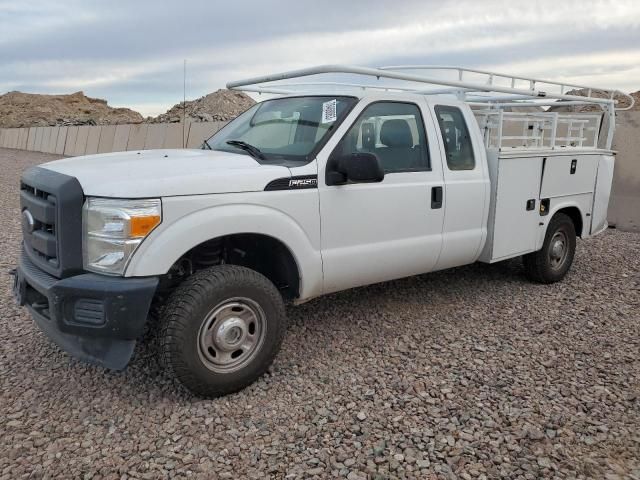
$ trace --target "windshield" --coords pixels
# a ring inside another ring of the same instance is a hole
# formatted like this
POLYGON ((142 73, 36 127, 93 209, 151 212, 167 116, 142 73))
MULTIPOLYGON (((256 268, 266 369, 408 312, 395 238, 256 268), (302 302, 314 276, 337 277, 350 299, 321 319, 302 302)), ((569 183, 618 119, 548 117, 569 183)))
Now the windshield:
POLYGON ((272 161, 276 160, 308 162, 316 152, 316 148, 321 147, 329 137, 335 126, 339 124, 357 99, 349 97, 309 96, 272 99, 257 104, 234 120, 207 140, 203 148, 251 155, 259 161, 272 161))

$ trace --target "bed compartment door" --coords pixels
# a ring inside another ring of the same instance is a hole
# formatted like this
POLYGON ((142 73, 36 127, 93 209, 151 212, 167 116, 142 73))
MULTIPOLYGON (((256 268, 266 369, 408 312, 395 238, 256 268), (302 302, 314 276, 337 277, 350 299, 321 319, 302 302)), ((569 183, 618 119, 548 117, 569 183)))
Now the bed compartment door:
POLYGON ((555 197, 590 193, 594 191, 596 174, 598 167, 599 155, 560 155, 547 157, 544 167, 544 171, 540 196, 542 198, 551 198, 555 197))
POLYGON ((502 158, 498 159, 497 183, 491 261, 497 261, 531 252, 535 249, 539 219, 539 197, 542 168, 542 157, 526 157, 522 158, 502 158))

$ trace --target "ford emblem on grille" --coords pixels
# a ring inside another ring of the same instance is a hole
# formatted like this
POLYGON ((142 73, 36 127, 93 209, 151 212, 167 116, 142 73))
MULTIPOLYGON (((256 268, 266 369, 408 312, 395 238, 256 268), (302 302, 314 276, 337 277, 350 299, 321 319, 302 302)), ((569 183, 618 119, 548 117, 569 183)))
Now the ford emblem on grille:
POLYGON ((33 216, 30 211, 25 209, 22 213, 22 221, 23 231, 25 231, 29 233, 33 233, 35 226, 35 220, 33 216))

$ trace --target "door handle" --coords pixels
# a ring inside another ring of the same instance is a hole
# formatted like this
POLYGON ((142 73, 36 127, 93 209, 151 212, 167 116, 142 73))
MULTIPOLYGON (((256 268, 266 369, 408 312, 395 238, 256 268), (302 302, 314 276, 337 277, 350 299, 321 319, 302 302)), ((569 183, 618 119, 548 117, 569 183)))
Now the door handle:
POLYGON ((442 186, 438 186, 436 187, 432 187, 431 192, 431 208, 434 209, 438 209, 442 207, 443 197, 443 188, 442 186))

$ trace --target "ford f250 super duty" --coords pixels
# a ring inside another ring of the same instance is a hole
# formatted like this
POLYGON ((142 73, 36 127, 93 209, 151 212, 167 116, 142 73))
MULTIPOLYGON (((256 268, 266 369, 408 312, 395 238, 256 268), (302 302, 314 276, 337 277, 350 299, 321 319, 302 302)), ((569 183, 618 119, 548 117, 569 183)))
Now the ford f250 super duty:
POLYGON ((265 372, 277 353, 286 330, 285 302, 296 304, 332 292, 482 261, 489 263, 522 256, 527 275, 536 282, 551 283, 564 279, 573 262, 577 236, 585 239, 604 230, 614 164, 611 142, 615 119, 615 98, 564 94, 572 85, 454 67, 411 66, 378 68, 325 66, 234 82, 230 87, 268 96, 205 141, 201 149, 122 152, 63 159, 28 169, 21 178, 22 252, 15 274, 15 294, 47 336, 74 357, 115 370, 125 368, 146 326, 156 332, 162 365, 190 390, 202 396, 217 396, 241 389, 265 372), (560 113, 545 108, 556 104, 600 106, 596 113, 560 113), (430 74, 454 72, 453 81, 430 74), (476 83, 464 81, 470 75, 486 77, 476 83))

